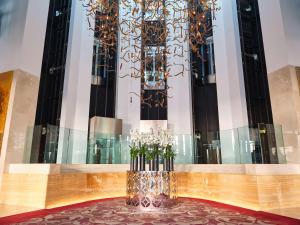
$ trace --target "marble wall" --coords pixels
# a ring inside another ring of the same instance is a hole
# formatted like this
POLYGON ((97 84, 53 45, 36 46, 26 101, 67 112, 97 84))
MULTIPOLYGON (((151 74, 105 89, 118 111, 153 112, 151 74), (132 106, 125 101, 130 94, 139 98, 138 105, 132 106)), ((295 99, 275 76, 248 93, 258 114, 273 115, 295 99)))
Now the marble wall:
POLYGON ((4 73, 1 73, 0 76, 0 156, 1 154, 2 144, 2 140, 5 126, 6 118, 8 107, 10 92, 12 82, 13 74, 12 72, 8 72, 4 73))
MULTIPOLYGON (((300 207, 300 174, 299 165, 232 165, 211 166, 207 169, 205 166, 185 165, 177 169, 181 172, 176 172, 178 185, 177 194, 181 197, 188 197, 204 199, 216 201, 254 210, 267 210, 300 207)), ((116 165, 90 165, 91 169, 98 172, 87 172, 87 166, 82 166, 84 170, 82 172, 78 171, 80 166, 58 165, 49 164, 39 165, 16 165, 10 166, 11 170, 4 174, 3 184, 0 193, 0 204, 15 205, 38 208, 52 208, 91 200, 116 197, 122 197, 126 195, 126 181, 127 179, 124 165, 118 165, 115 171, 109 170, 116 165), (69 167, 68 171, 62 167, 69 167)))
POLYGON ((286 66, 286 67, 271 73, 268 76, 272 109, 273 115, 274 123, 282 125, 284 143, 285 149, 284 149, 286 154, 288 163, 300 163, 300 68, 295 67, 291 66, 286 66))
POLYGON ((99 199, 126 196, 126 172, 119 172, 111 173, 107 172, 105 173, 79 173, 57 174, 4 174, 2 188, 0 192, 0 204, 17 205, 38 208, 50 208, 99 199))
POLYGON ((2 151, 0 159, 0 185, 1 183, 1 175, 5 170, 8 164, 13 163, 20 163, 27 162, 30 156, 30 152, 25 149, 31 149, 25 146, 31 143, 26 140, 32 139, 27 136, 31 133, 29 129, 33 127, 35 119, 36 107, 39 85, 39 78, 35 76, 20 70, 13 71, 13 76, 10 96, 9 97, 9 101, 6 121, 5 124, 2 147, 2 151))
POLYGON ((296 68, 296 75, 298 82, 299 94, 300 92, 300 67, 296 67, 295 70, 296 68))

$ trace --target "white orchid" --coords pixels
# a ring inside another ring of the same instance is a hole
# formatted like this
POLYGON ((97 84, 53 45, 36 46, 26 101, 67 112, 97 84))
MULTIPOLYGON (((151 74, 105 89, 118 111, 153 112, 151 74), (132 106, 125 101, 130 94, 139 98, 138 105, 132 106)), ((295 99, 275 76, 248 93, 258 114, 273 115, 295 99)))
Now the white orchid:
POLYGON ((172 146, 174 142, 174 140, 173 136, 170 131, 167 131, 160 128, 156 130, 155 130, 151 128, 149 132, 145 133, 144 132, 140 132, 137 130, 133 131, 133 130, 130 131, 130 135, 131 143, 136 146, 142 145, 146 145, 150 146, 157 145, 164 148, 169 145, 172 146))
POLYGON ((141 138, 139 133, 138 130, 131 130, 130 133, 130 138, 131 142, 134 146, 138 146, 141 140, 140 140, 141 138))

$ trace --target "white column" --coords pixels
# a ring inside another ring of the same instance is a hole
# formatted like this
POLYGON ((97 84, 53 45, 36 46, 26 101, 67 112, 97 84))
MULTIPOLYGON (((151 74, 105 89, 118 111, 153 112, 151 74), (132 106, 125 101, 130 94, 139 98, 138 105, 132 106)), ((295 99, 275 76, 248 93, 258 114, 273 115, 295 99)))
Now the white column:
MULTIPOLYGON (((131 128, 132 129, 139 129, 140 125, 140 99, 136 94, 140 95, 141 89, 141 79, 135 79, 130 77, 133 72, 138 72, 132 68, 140 68, 142 62, 138 61, 134 64, 130 58, 133 56, 139 57, 141 56, 136 54, 133 48, 134 41, 137 47, 141 45, 140 39, 134 40, 132 36, 122 34, 122 32, 119 32, 119 38, 118 61, 118 73, 116 89, 117 90, 116 105, 116 117, 123 120, 123 134, 128 135, 131 128), (130 42, 128 42, 127 38, 130 38, 130 42), (134 92, 135 94, 129 94, 134 92)), ((130 8, 126 7, 121 3, 119 7, 120 21, 128 17, 126 14, 128 9, 130 8)), ((123 25, 124 32, 126 32, 128 27, 125 25, 123 25)), ((135 4, 132 0, 131 5, 135 4)))
POLYGON ((26 145, 29 141, 28 137, 30 137, 29 130, 32 130, 34 123, 39 83, 43 53, 49 4, 49 0, 40 1, 32 0, 25 0, 21 1, 15 0, 0 0, 0 9, 2 16, 0 22, 0 72, 14 71, 13 76, 13 80, 10 93, 3 140, 0 160, 0 187, 2 177, 5 167, 11 163, 28 163, 27 158, 29 149, 26 145))
MULTIPOLYGON (((116 112, 116 116, 118 119, 122 119, 123 123, 123 131, 122 131, 124 135, 128 135, 131 129, 139 129, 140 125, 140 99, 139 97, 134 95, 135 94, 130 94, 130 92, 134 92, 135 93, 140 94, 141 82, 141 81, 136 79, 132 79, 129 77, 123 78, 117 77, 117 91, 116 112)), ((125 71, 126 70, 130 70, 126 65, 125 71)), ((123 72, 120 72, 120 75, 123 74, 123 72)))
POLYGON ((5 72, 20 69, 35 76, 40 76, 43 54, 48 12, 49 4, 50 0, 37 1, 35 0, 25 0, 21 1, 15 0, 1 0, 0 7, 2 15, 0 22, 0 72, 5 72))
POLYGON ((300 66, 300 46, 299 42, 300 34, 300 23, 299 25, 300 16, 299 12, 300 8, 300 3, 297 1, 275 0, 258 0, 261 20, 261 24, 264 43, 264 48, 265 52, 266 62, 268 73, 271 73, 284 67, 288 65, 296 66, 300 66))
POLYGON ((20 63, 19 68, 36 76, 40 76, 42 64, 44 48, 45 39, 47 24, 49 6, 50 0, 37 1, 35 0, 28 0, 27 14, 23 38, 22 43, 20 58, 20 63))
MULTIPOLYGON (((192 109, 191 86, 190 68, 189 59, 189 46, 188 42, 186 38, 186 31, 188 28, 188 23, 179 23, 175 31, 171 23, 168 28, 170 33, 167 39, 167 47, 170 53, 174 53, 175 50, 177 54, 170 54, 167 59, 168 69, 170 69, 170 77, 167 82, 170 87, 168 91, 168 95, 170 98, 168 100, 168 125, 171 130, 173 130, 174 134, 180 134, 191 135, 193 130, 192 125, 192 109), (180 43, 180 46, 175 46, 174 38, 177 37, 176 45, 180 43), (182 74, 178 75, 179 72, 183 72, 182 74)), ((182 0, 176 3, 184 8, 186 7, 186 1, 182 0)), ((165 20, 174 20, 172 11, 165 20)), ((174 13, 178 18, 183 16, 181 12, 174 13)))
POLYGON ((86 163, 87 145, 88 132, 91 79, 94 35, 93 32, 89 30, 86 13, 81 1, 72 1, 72 7, 67 57, 62 104, 61 114, 59 142, 57 162, 80 163, 86 163))
POLYGON ((282 15, 280 3, 280 0, 258 0, 259 6, 261 25, 263 39, 264 43, 264 47, 266 63, 268 74, 282 68, 288 65, 288 57, 287 46, 282 15))
POLYGON ((285 32, 286 36, 287 45, 288 57, 289 64, 295 66, 300 66, 300 41, 299 43, 300 35, 300 12, 299 14, 300 8, 300 2, 298 1, 292 1, 280 0, 280 4, 282 12, 283 22, 285 32))
MULTIPOLYGON (((188 23, 183 20, 178 23, 175 31, 171 22, 168 26, 169 32, 167 39, 167 49, 171 54, 167 56, 167 62, 170 75, 167 82, 170 88, 168 91, 168 128, 174 133, 177 150, 176 163, 192 163, 193 159, 193 142, 192 107, 191 82, 189 56, 189 45, 187 37, 188 23), (176 38, 179 41, 174 41, 175 36, 176 38)), ((171 12, 166 19, 173 21, 185 15, 181 12, 171 12)), ((182 9, 186 8, 186 1, 182 0, 176 2, 182 9)))
POLYGON ((219 0, 221 10, 217 13, 216 18, 213 22, 214 28, 215 57, 218 103, 220 131, 222 158, 223 163, 236 163, 240 162, 245 163, 251 162, 251 156, 249 150, 239 152, 240 143, 238 143, 238 139, 247 139, 248 133, 246 132, 241 132, 244 137, 238 137, 237 130, 232 130, 236 128, 248 126, 248 121, 246 99, 243 72, 241 51, 236 0, 219 0))
MULTIPOLYGON (((20 68, 20 50, 22 47, 22 42, 26 19, 27 14, 28 0, 21 1, 13 0, 0 0, 0 10, 1 15, 0 26, 0 72, 5 72, 13 70, 20 68)), ((30 45, 29 43, 26 44, 30 45)))

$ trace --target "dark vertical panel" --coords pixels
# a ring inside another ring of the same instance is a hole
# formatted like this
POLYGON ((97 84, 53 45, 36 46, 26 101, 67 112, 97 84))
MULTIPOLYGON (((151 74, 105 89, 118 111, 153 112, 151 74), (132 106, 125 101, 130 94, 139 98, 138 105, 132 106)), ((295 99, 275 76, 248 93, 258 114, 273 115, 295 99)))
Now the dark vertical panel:
MULTIPOLYGON (((166 24, 164 19, 154 20, 148 21, 143 18, 143 22, 142 37, 148 36, 152 38, 147 38, 146 40, 142 39, 142 46, 141 57, 142 61, 141 68, 141 72, 142 76, 141 81, 141 95, 143 99, 151 99, 146 101, 146 105, 142 100, 141 103, 141 112, 140 116, 141 120, 167 120, 167 108, 168 104, 167 103, 168 99, 167 94, 167 80, 164 80, 164 87, 160 89, 158 88, 145 88, 144 81, 145 83, 145 77, 146 72, 153 72, 153 74, 159 70, 155 67, 156 71, 152 71, 149 68, 149 62, 145 58, 147 53, 145 49, 153 48, 158 48, 163 56, 160 62, 156 61, 156 56, 155 61, 158 67, 163 67, 164 72, 166 71, 166 67, 167 63, 166 55, 163 49, 167 48, 166 47, 166 36, 162 39, 158 37, 165 33, 166 24)), ((162 3, 165 4, 164 0, 161 0, 162 3)))
POLYGON ((259 128, 261 146, 257 147, 253 155, 253 161, 256 162, 270 163, 271 159, 270 157, 272 149, 276 147, 276 143, 275 138, 266 139, 265 135, 266 129, 265 130, 266 124, 273 124, 272 112, 271 107, 267 74, 264 51, 258 3, 258 0, 237 0, 237 5, 239 25, 241 45, 243 66, 244 78, 248 113, 249 127, 252 128, 259 128))
MULTIPOLYGON (((89 114, 90 118, 97 116, 102 117, 106 117, 115 118, 116 89, 117 65, 117 53, 118 46, 117 44, 113 46, 109 47, 104 47, 98 37, 102 37, 101 30, 96 30, 94 36, 95 36, 93 54, 92 81, 91 87, 90 104, 90 109, 89 114)), ((102 18, 108 16, 115 16, 113 15, 107 15, 99 12, 95 22, 99 26, 103 23, 102 18)), ((114 31, 117 38, 118 35, 118 27, 114 27, 114 31)), ((116 12, 109 12, 113 14, 116 12)))
MULTIPOLYGON (((217 154, 220 154, 220 152, 217 153, 216 144, 219 145, 219 120, 218 109, 217 90, 215 81, 213 76, 216 74, 209 72, 209 62, 207 59, 208 55, 206 50, 203 55, 204 60, 197 57, 195 53, 191 53, 192 73, 192 100, 193 122, 195 141, 196 146, 195 147, 196 152, 195 157, 195 163, 218 163, 217 158, 217 154)), ((208 47, 204 45, 199 48, 200 51, 208 47)))
POLYGON ((51 125, 56 126, 60 126, 60 118, 64 81, 65 69, 67 52, 71 9, 71 4, 72 0, 51 0, 49 8, 47 25, 44 49, 41 73, 40 83, 36 114, 35 125, 40 127, 34 131, 34 140, 40 140, 40 144, 33 143, 31 162, 45 162, 44 152, 46 143, 47 126, 51 125), (39 139, 36 135, 41 136, 39 139))
MULTIPOLYGON (((141 120, 167 120, 167 102, 165 102, 165 103, 162 107, 161 105, 157 106, 153 105, 141 104, 141 120)), ((144 98, 151 98, 155 101, 161 101, 161 99, 164 99, 164 101, 167 101, 167 97, 164 95, 155 90, 148 90, 144 92, 144 98)))
MULTIPOLYGON (((219 119, 218 110, 217 89, 215 69, 213 35, 211 31, 206 37, 206 43, 198 46, 198 52, 190 51, 191 73, 192 101, 193 123, 195 142, 195 163, 199 163, 203 164, 210 163, 220 163, 219 132, 219 119)), ((206 18, 207 27, 212 27, 212 15, 207 13, 206 18)), ((190 26, 197 22, 197 21, 190 20, 190 26)), ((201 11, 201 8, 199 4, 199 8, 195 9, 201 11)))
POLYGON ((257 0, 237 0, 239 23, 242 54, 244 75, 249 122, 250 127, 257 127, 259 123, 264 123, 271 124, 273 123, 268 84, 266 66, 260 21, 259 10, 257 0))

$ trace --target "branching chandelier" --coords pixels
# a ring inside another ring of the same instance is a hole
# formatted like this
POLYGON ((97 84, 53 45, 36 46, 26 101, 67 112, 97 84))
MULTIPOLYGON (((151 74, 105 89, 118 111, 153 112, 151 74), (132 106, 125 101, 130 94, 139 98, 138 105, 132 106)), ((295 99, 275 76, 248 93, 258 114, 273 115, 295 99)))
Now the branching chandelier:
POLYGON ((125 71, 121 77, 129 77, 133 79, 141 79, 141 93, 131 93, 141 98, 141 103, 153 107, 165 107, 168 94, 168 79, 172 77, 184 76, 184 72, 188 71, 190 63, 189 57, 190 51, 196 54, 199 60, 204 60, 199 50, 199 47, 206 44, 206 39, 212 35, 212 20, 219 9, 217 5, 217 0, 82 0, 83 4, 86 9, 90 29, 96 32, 95 37, 107 54, 115 54, 117 50, 116 46, 119 44, 119 48, 118 53, 120 57, 119 70, 124 69, 124 64, 131 65, 129 70, 127 66, 125 71), (149 90, 157 90, 149 95, 144 94, 149 90), (95 20, 95 24, 91 22, 95 20))

